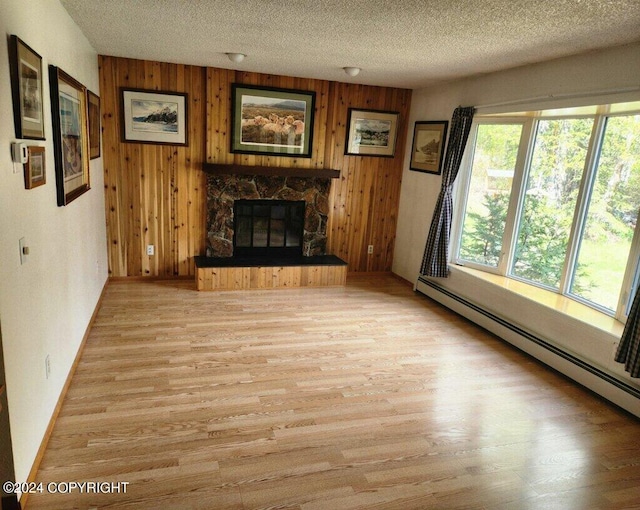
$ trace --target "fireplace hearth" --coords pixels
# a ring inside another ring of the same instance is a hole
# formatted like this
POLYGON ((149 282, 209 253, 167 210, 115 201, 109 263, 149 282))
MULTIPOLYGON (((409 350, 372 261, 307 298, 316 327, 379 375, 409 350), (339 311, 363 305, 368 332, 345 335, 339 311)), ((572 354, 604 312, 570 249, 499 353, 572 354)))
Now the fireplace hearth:
POLYGON ((253 175, 220 173, 207 175, 207 246, 205 255, 195 257, 197 290, 229 290, 310 287, 345 285, 348 263, 334 255, 326 254, 328 213, 331 177, 301 177, 293 175, 253 175))

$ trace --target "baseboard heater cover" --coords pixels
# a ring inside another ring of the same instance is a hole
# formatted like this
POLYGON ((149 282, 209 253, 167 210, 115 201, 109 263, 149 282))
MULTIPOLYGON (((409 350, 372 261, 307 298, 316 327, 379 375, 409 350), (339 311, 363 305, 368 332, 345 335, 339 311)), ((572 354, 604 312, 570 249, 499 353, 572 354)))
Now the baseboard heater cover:
MULTIPOLYGON (((420 276, 417 282, 427 286, 483 316, 489 319, 495 323, 563 359, 599 378, 632 396, 640 400, 640 389, 634 387, 606 372, 541 338, 500 317, 470 301, 438 285, 432 281, 420 276)), ((416 290, 426 295, 417 285, 416 290)), ((634 414, 638 415, 638 412, 627 409, 634 414)), ((587 386, 590 390, 600 393, 593 389, 587 386)), ((546 364, 544 360, 539 360, 546 364)))

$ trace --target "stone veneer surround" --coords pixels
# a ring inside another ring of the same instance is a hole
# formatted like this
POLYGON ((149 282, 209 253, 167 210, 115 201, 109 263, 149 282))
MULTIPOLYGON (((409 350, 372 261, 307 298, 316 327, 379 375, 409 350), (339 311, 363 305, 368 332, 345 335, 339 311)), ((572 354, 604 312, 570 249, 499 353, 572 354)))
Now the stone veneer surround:
POLYGON ((243 175, 207 175, 207 242, 206 255, 212 257, 233 257, 233 204, 236 199, 302 200, 306 201, 303 247, 303 256, 325 255, 327 238, 326 234, 329 205, 330 178, 310 177, 243 175))

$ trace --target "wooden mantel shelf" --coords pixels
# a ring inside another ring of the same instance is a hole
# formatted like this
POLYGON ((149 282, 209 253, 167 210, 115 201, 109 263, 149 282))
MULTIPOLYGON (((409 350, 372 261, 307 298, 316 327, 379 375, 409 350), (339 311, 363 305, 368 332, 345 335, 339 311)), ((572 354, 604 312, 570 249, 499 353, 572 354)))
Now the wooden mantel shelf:
POLYGON ((210 174, 219 175, 227 175, 231 174, 248 175, 279 176, 305 177, 340 178, 340 170, 324 168, 302 168, 286 167, 258 166, 230 164, 203 163, 203 171, 210 174))

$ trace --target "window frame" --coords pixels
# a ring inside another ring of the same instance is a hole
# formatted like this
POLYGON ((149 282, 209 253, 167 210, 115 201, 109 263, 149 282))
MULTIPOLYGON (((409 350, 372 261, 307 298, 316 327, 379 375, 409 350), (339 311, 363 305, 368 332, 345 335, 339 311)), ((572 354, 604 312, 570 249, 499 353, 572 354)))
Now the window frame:
POLYGON ((600 156, 605 137, 608 119, 614 117, 640 115, 640 109, 632 108, 611 112, 613 105, 593 106, 594 111, 590 113, 573 113, 568 109, 566 115, 556 108, 547 115, 544 111, 528 112, 524 114, 477 115, 473 121, 459 175, 454 187, 454 211, 451 235, 451 260, 455 264, 517 280, 568 297, 625 323, 636 286, 640 280, 640 214, 636 224, 622 281, 616 309, 612 310, 571 292, 581 244, 598 169, 600 156), (559 287, 557 289, 511 274, 517 241, 518 229, 526 194, 526 186, 531 165, 540 120, 578 119, 576 118, 592 118, 593 122, 573 216, 559 287), (496 267, 460 258, 464 220, 466 213, 479 127, 483 125, 499 125, 520 124, 522 128, 510 194, 500 257, 496 267))
POLYGON ((585 185, 585 177, 590 160, 590 156, 596 123, 595 114, 590 114, 546 115, 539 113, 531 120, 531 136, 528 142, 527 151, 528 155, 525 167, 522 169, 521 184, 517 198, 517 214, 513 226, 513 235, 512 242, 509 248, 509 261, 504 276, 559 294, 571 297, 567 293, 567 280, 572 280, 572 275, 567 274, 570 262, 575 258, 573 252, 576 223, 579 213, 582 193, 585 185), (589 144, 580 180, 580 184, 573 215, 560 281, 557 289, 553 287, 518 276, 513 273, 513 259, 515 255, 517 242, 518 226, 521 219, 526 193, 526 186, 531 168, 538 131, 539 121, 553 121, 567 119, 591 119, 592 117, 594 121, 589 138, 589 144))
POLYGON ((454 212, 452 224, 452 251, 455 255, 453 259, 457 265, 461 265, 495 274, 504 275, 507 263, 511 256, 504 247, 510 245, 510 239, 513 235, 509 228, 515 220, 514 199, 514 189, 521 187, 522 168, 528 155, 522 140, 530 138, 530 119, 523 117, 485 117, 473 121, 469 138, 465 150, 461 166, 461 170, 454 186, 454 203, 463 205, 459 207, 454 207, 454 212), (461 239, 471 178, 471 174, 479 128, 482 125, 505 125, 507 124, 518 125, 522 126, 510 196, 502 242, 502 249, 497 266, 494 267, 460 258, 461 239))

